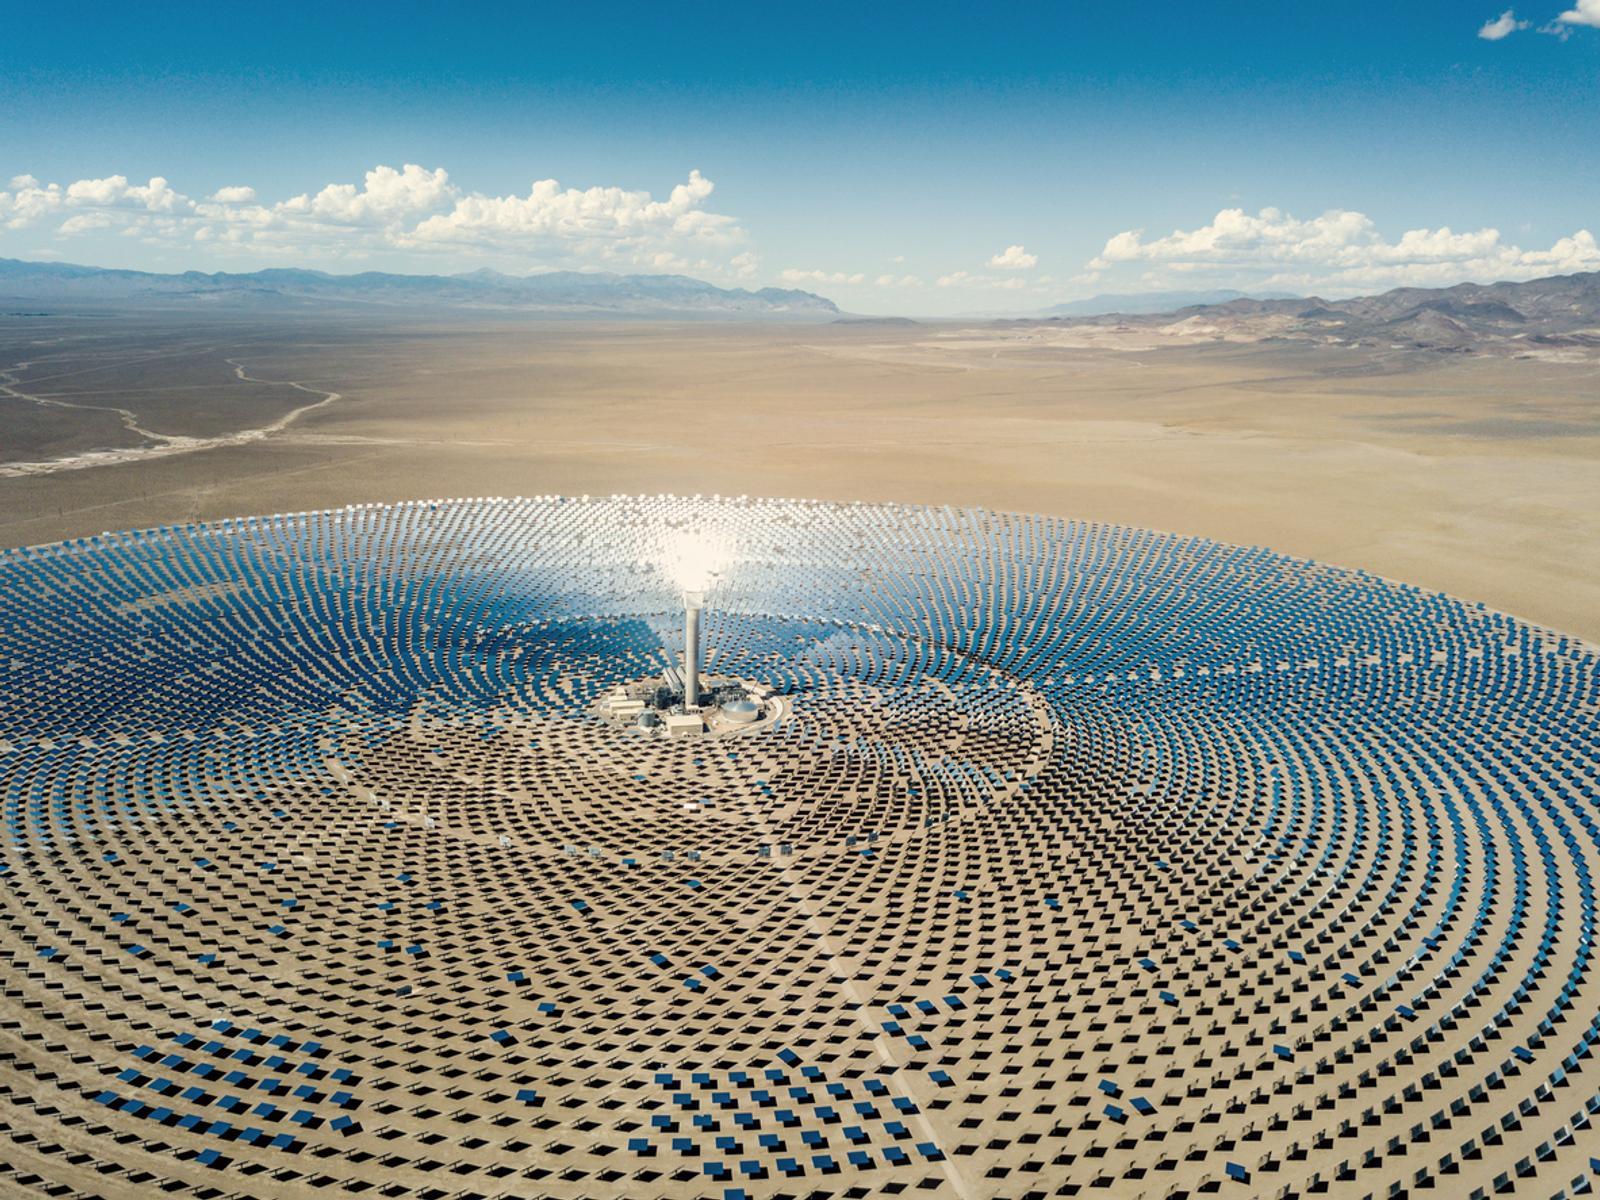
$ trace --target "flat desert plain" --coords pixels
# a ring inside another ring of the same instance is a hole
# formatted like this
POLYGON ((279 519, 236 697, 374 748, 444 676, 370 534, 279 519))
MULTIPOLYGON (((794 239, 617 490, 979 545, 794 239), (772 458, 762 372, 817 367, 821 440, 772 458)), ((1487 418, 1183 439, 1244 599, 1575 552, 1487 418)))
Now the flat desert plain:
POLYGON ((1075 344, 1026 327, 982 323, 783 325, 382 320, 336 315, 219 316, 75 313, 0 316, 0 544, 29 544, 123 528, 418 497, 636 492, 720 493, 983 506, 1182 532, 1357 568, 1469 599, 1600 643, 1600 365, 1381 348, 1223 342, 1176 346, 1075 344))

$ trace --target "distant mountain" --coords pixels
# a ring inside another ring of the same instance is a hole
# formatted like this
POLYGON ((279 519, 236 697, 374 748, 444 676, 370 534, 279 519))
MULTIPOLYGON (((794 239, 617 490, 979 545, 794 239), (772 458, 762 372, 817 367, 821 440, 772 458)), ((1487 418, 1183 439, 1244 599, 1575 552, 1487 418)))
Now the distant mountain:
POLYGON ((166 274, 0 259, 0 303, 19 301, 93 305, 124 304, 288 309, 337 307, 393 310, 437 308, 542 315, 830 320, 840 313, 832 301, 810 292, 787 289, 726 289, 682 275, 630 275, 562 271, 518 277, 484 269, 461 275, 411 275, 370 272, 343 276, 305 269, 269 269, 243 274, 190 272, 166 274))
POLYGON ((1578 329, 1594 326, 1600 319, 1600 271, 1544 278, 1525 282, 1503 282, 1485 285, 1467 283, 1441 289, 1401 288, 1380 295, 1338 302, 1332 306, 1371 322, 1405 320, 1427 310, 1478 325, 1490 327, 1540 325, 1541 331, 1578 329))
POLYGON ((1254 296, 1231 289, 1215 289, 1206 291, 1179 291, 1124 294, 1102 294, 1086 299, 1057 304, 1042 311, 1047 316, 1092 316, 1116 313, 1139 315, 1172 312, 1183 308, 1218 304, 1241 299, 1260 299, 1269 300, 1294 298, 1288 293, 1265 293, 1254 296))
POLYGON ((1464 352, 1589 358, 1600 355, 1600 272, 1587 272, 1522 282, 1466 283, 1440 289, 1400 288, 1377 295, 1334 301, 1318 298, 1233 298, 1220 303, 1196 304, 1157 314, 1120 313, 1069 318, 1050 316, 1044 323, 1163 331, 1177 340, 1259 341, 1269 339, 1464 352))

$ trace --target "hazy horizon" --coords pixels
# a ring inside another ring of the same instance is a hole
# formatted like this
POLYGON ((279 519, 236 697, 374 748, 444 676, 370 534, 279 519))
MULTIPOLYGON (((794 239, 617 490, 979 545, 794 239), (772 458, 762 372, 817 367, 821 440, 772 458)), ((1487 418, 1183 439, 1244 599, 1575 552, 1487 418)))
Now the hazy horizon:
MULTIPOLYGON (((1058 315, 1076 317, 1107 313, 1156 314, 1223 303, 1236 299, 1286 300, 1319 299, 1340 303, 1382 294, 1331 290, 1319 296, 1306 292, 1217 288, 1186 290, 1147 288, 1121 292, 1101 292, 1073 301, 931 313, 911 307, 880 313, 856 311, 835 303, 825 287, 714 283, 697 275, 678 272, 624 272, 595 267, 537 267, 520 274, 483 267, 454 272, 385 272, 370 270, 337 270, 286 264, 240 272, 188 270, 146 272, 136 268, 115 268, 93 263, 1 258, 0 262, 28 267, 55 268, 109 276, 128 271, 171 280, 198 273, 208 278, 273 277, 273 273, 314 276, 335 283, 373 278, 459 280, 502 279, 520 284, 546 278, 584 277, 622 281, 684 280, 730 296, 773 294, 808 297, 834 309, 837 318, 885 318, 945 321, 1058 315)), ((1493 278, 1462 279, 1449 286, 1470 285, 1484 287, 1590 275, 1596 272, 1579 272, 1520 280, 1493 278)), ((816 307, 788 313, 777 308, 759 318, 814 321, 825 312, 816 307)), ((26 301, 37 297, 27 293, 6 295, 4 281, 0 279, 0 300, 26 301)), ((693 310, 665 308, 656 316, 693 318, 693 310)), ((522 310, 508 310, 536 318, 543 310, 535 306, 522 310)), ((106 303, 128 304, 128 297, 107 298, 106 303)))

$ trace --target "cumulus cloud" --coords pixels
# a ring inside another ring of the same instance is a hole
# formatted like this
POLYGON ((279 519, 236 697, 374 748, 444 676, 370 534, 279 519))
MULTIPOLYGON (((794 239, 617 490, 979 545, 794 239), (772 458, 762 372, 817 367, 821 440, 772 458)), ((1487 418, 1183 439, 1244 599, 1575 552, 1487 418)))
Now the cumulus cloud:
POLYGON ((1482 39, 1492 41, 1500 41, 1512 33, 1528 28, 1531 22, 1517 20, 1513 9, 1507 9, 1497 17, 1487 21, 1479 28, 1477 36, 1482 39))
POLYGON ((1600 0, 1577 0, 1575 7, 1559 14, 1555 19, 1558 24, 1569 26, 1584 26, 1600 28, 1600 0))
MULTIPOLYGON (((9 228, 23 228, 70 208, 103 214, 119 211, 131 214, 162 215, 183 215, 192 211, 195 205, 189 198, 173 189, 164 177, 151 177, 146 184, 134 184, 121 175, 75 181, 64 188, 58 183, 43 184, 33 175, 19 175, 11 178, 8 191, 0 191, 0 222, 9 228)), ((116 223, 109 217, 92 219, 82 213, 67 217, 59 229, 68 235, 116 223)))
POLYGON ((12 178, 7 191, 0 191, 0 222, 8 228, 16 229, 35 223, 61 207, 63 201, 62 189, 56 184, 45 185, 31 175, 19 175, 12 178))
POLYGON ((1033 270, 1038 265, 1038 257, 1030 253, 1021 244, 1012 244, 989 258, 984 264, 986 269, 1005 273, 1000 275, 990 274, 980 271, 956 270, 936 277, 934 286, 944 289, 998 290, 1011 291, 1030 289, 1038 291, 1052 280, 1047 276, 1033 276, 1024 278, 1021 273, 1033 270))
POLYGON ((553 178, 535 182, 527 195, 494 197, 476 194, 457 197, 451 207, 420 222, 403 240, 407 245, 475 244, 536 246, 551 243, 581 246, 604 257, 639 257, 638 250, 666 243, 733 243, 744 236, 735 219, 704 208, 715 186, 696 169, 663 200, 656 200, 648 192, 615 187, 565 188, 553 178))
MULTIPOLYGON (((102 213, 120 211, 132 214, 167 215, 190 213, 194 206, 190 199, 173 189, 164 177, 151 177, 146 184, 133 184, 122 174, 75 181, 64 188, 58 183, 43 184, 33 175, 19 175, 11 178, 8 191, 0 191, 0 222, 8 228, 22 228, 71 209, 102 213)), ((67 217, 59 230, 69 235, 114 224, 110 218, 91 220, 81 214, 67 217)))
POLYGON ((1581 26, 1600 28, 1600 0, 1577 0, 1575 7, 1564 11, 1538 29, 1540 33, 1552 35, 1564 42, 1570 38, 1575 28, 1581 26))
POLYGON ((1252 215, 1240 209, 1223 209, 1208 225, 1146 241, 1142 230, 1121 231, 1086 266, 1093 273, 1131 264, 1154 264, 1173 273, 1220 272, 1252 277, 1260 284, 1341 290, 1403 285, 1434 286, 1469 279, 1516 279, 1600 268, 1600 252, 1590 231, 1581 230, 1545 249, 1524 249, 1504 241, 1498 229, 1488 228, 1457 233, 1448 227, 1409 230, 1393 241, 1384 237, 1370 218, 1359 212, 1333 210, 1304 221, 1271 207, 1252 215))
POLYGON ((789 268, 780 272, 780 277, 784 282, 797 285, 808 284, 857 285, 867 282, 865 273, 828 272, 817 270, 805 270, 789 268))
POLYGON ((1020 290, 1028 286, 1028 282, 1019 276, 998 277, 972 273, 964 270, 959 270, 936 278, 935 286, 941 288, 963 288, 993 290, 1020 290))
POLYGON ((172 189, 165 178, 156 176, 143 185, 132 184, 122 174, 103 178, 79 180, 69 185, 65 192, 66 203, 71 206, 108 207, 125 207, 153 212, 169 213, 192 207, 192 202, 186 197, 172 189))
POLYGON ((377 165, 356 182, 333 183, 277 202, 262 202, 253 186, 232 185, 219 188, 203 201, 190 200, 159 175, 140 185, 119 174, 60 185, 19 174, 0 195, 0 227, 15 228, 56 220, 55 233, 69 235, 105 228, 174 245, 199 243, 228 253, 285 258, 357 258, 382 251, 571 266, 645 267, 660 270, 693 270, 745 279, 757 273, 759 260, 739 245, 747 238, 738 221, 709 207, 714 184, 697 170, 659 199, 647 191, 612 187, 569 188, 550 178, 534 182, 526 195, 495 196, 464 190, 441 168, 377 165))
POLYGON ((1006 270, 1028 270, 1034 268, 1038 262, 1037 256, 1026 252, 1023 246, 1014 244, 989 259, 987 264, 990 268, 1006 270))
POLYGON ((67 219, 58 228, 57 232, 64 236, 72 236, 110 227, 114 222, 108 214, 97 212, 77 214, 67 219))
POLYGON ((444 169, 428 170, 415 164, 407 164, 400 170, 381 165, 367 172, 363 184, 330 184, 314 195, 303 194, 275 206, 284 214, 311 216, 326 221, 349 224, 380 223, 433 211, 452 200, 457 194, 444 169))
POLYGON ((869 286, 881 288, 915 288, 924 286, 924 281, 916 275, 887 273, 871 276, 864 272, 855 272, 812 270, 790 268, 780 272, 780 279, 786 283, 799 286, 829 285, 836 286, 869 286))

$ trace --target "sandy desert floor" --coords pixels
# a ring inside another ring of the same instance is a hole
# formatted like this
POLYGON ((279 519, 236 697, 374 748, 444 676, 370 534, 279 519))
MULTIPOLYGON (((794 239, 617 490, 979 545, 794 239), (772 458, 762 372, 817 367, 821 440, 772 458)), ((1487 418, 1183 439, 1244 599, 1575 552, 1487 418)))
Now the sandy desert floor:
MULTIPOLYGON (((1214 1181, 1224 1162, 1256 1164, 1258 1192, 1348 1160, 1330 1194, 1356 1196, 1462 1156, 1457 1185, 1521 1171, 1572 1130, 1592 1083, 1505 1114, 1542 1071, 1459 1117, 1430 1066, 1474 1061, 1504 1088, 1514 1045, 1567 1053, 1520 977, 1554 987, 1579 954, 1577 858, 1540 856, 1524 900, 1521 846, 1546 835, 1528 815, 1548 782, 1584 787, 1590 696, 1569 697, 1575 655, 1524 665, 1520 647, 1469 643, 1431 605, 1406 606, 1421 642, 1451 630, 1463 664, 1488 657, 1519 706, 1459 706, 1436 657, 1349 657, 1381 608, 1350 599, 1297 626, 1337 634, 1327 655, 1288 655, 1316 684, 1183 689, 1169 726, 1100 678, 954 687, 918 678, 905 705, 856 686, 816 692, 798 755, 758 739, 708 766, 703 742, 612 744, 603 725, 449 705, 448 671, 403 710, 369 701, 366 645, 242 636, 234 623, 197 621, 155 654, 128 609, 216 595, 220 582, 127 601, 83 587, 72 557, 51 559, 68 576, 3 593, 10 695, 49 694, 12 713, 28 735, 13 806, 52 844, 3 890, 13 981, 0 1006, 0 1123, 9 1137, 0 1190, 46 1180, 121 1200, 170 1177, 196 1194, 317 1195, 373 1183, 433 1196, 521 1171, 545 1194, 705 1195, 700 1163, 611 1157, 647 1110, 615 1112, 624 1087, 659 1109, 682 1078, 708 1089, 794 1033, 856 1081, 872 1058, 901 1072, 879 1006, 992 986, 1001 1002, 936 1028, 940 1063, 959 1064, 961 1109, 897 1083, 937 1157, 919 1188, 976 1198, 1103 1169, 1107 1196, 1155 1196, 1214 1181), (360 1124, 294 1161, 228 1141, 231 1177, 192 1154, 224 1134, 134 1124, 177 1117, 130 1094, 147 1083, 135 1037, 260 1059, 262 1024, 328 1040, 372 1090, 360 1124), (1451 1042, 1411 1054, 1436 1034, 1357 1034, 1401 1025, 1391 986, 1439 950, 1438 935, 1481 900, 1464 945, 1421 994, 1451 1017, 1451 1042), (1513 800, 1461 842, 1459 812, 1435 764, 1469 743, 1513 800), (943 764, 963 755, 1000 799, 934 812, 935 787, 876 764, 943 764), (702 1007, 638 965, 705 961, 723 982, 702 1007), (1437 1139, 1376 1120, 1377 1086, 1438 1113, 1437 1139), (1129 1131, 1097 1079, 1156 1094, 1169 1115, 1129 1131), (218 781, 192 815, 133 824, 129 797, 191 798, 193 781, 218 781), (1284 745, 1309 748, 1287 820, 1274 844, 1284 745), (501 1014, 519 1030, 503 1064, 477 1048, 501 1014), (1294 1084, 1257 1075, 1259 1058, 1304 1049, 1294 1084), (1154 1002, 1146 973, 1170 962, 1184 994, 1154 1002), (1061 725, 1040 689, 1060 686, 1080 717, 1061 725), (1373 823, 1343 820, 1344 773, 1373 823), (1359 781, 1392 778, 1397 756, 1409 783, 1367 795, 1359 781), (86 836, 58 838, 65 812, 84 813, 86 836), (262 780, 280 809, 242 800, 262 780), (1431 785, 1410 786, 1414 744, 1431 785), (1500 945, 1481 976, 1461 964, 1500 945), (867 725, 875 751, 850 756, 867 725)), ((988 506, 1175 531, 1275 549, 1444 591, 1600 642, 1600 373, 1587 365, 1277 344, 1075 347, 1008 327, 379 324, 337 318, 240 321, 72 316, 0 319, 0 546, 234 515, 427 497, 644 492, 757 494, 988 506)), ((332 593, 412 681, 430 681, 412 647, 462 643, 366 617, 409 610, 371 588, 310 584, 297 630, 326 629, 332 593)), ((858 662, 854 637, 829 650, 784 627, 797 661, 870 679, 909 650, 858 662)), ((1250 673, 1259 650, 1225 562, 1217 639, 1250 673)), ((567 696, 592 643, 562 635, 524 676, 567 696)), ((477 578, 440 608, 468 626, 500 584, 477 578)), ((526 534, 487 543, 482 562, 514 575, 526 534)), ((285 592, 263 592, 254 610, 283 615, 285 592)))
POLYGON ((1197 534, 1359 568, 1472 600, 1600 642, 1600 367, 1416 352, 1261 344, 1125 349, 1071 346, 978 326, 761 326, 482 322, 398 323, 290 316, 253 320, 70 315, 0 319, 0 543, 14 545, 187 520, 429 496, 637 492, 756 494, 989 506, 1197 534))

